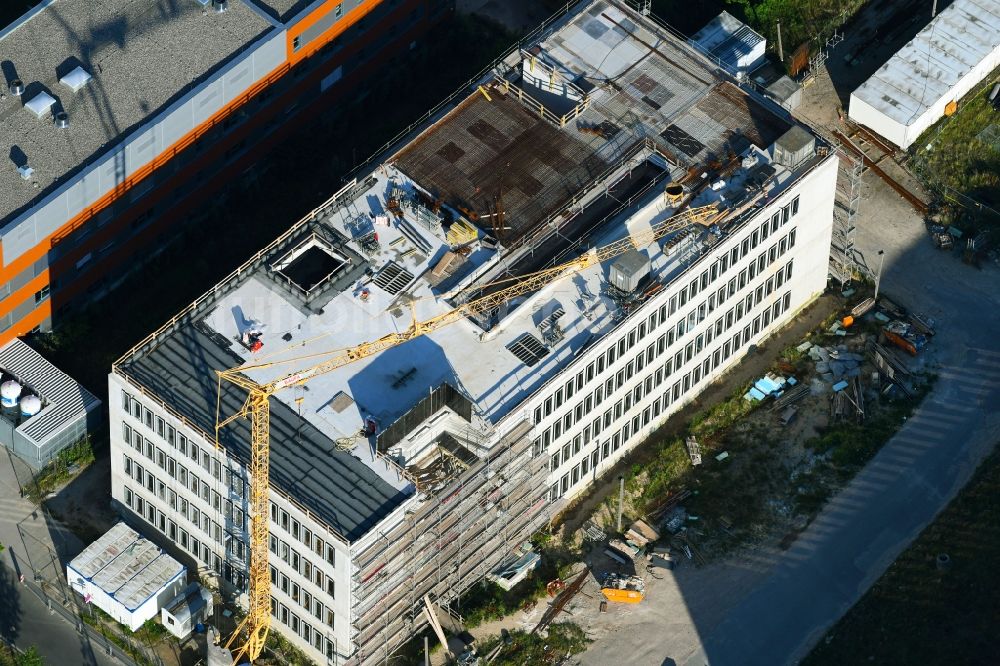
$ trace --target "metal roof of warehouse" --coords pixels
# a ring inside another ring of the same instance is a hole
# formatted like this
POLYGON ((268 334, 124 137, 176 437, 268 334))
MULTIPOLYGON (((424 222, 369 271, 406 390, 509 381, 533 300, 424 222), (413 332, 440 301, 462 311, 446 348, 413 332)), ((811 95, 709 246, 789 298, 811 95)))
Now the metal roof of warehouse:
POLYGON ((272 26, 262 14, 241 2, 231 2, 225 14, 208 11, 193 0, 62 0, 43 4, 0 32, 0 60, 3 64, 3 97, 0 101, 0 151, 11 158, 0 171, 0 221, 47 195, 51 188, 104 152, 114 141, 170 103, 272 26), (65 109, 71 123, 68 129, 56 129, 50 115, 38 117, 23 107, 42 91, 56 97, 56 109, 65 109), (76 92, 59 80, 79 66, 93 77, 76 92), (9 93, 6 86, 16 77, 27 88, 20 98, 9 93), (34 170, 31 180, 23 180, 15 167, 25 160, 34 170))
POLYGON ((37 391, 43 401, 44 406, 41 412, 23 422, 17 429, 25 437, 39 443, 43 442, 79 416, 100 406, 100 400, 81 385, 56 367, 19 339, 15 338, 0 349, 0 368, 16 377, 18 381, 37 391))
POLYGON ((889 59, 883 66, 855 91, 853 95, 897 122, 907 125, 920 116, 930 107, 948 95, 952 87, 993 51, 1000 42, 1000 0, 957 0, 939 14, 908 43, 889 59))

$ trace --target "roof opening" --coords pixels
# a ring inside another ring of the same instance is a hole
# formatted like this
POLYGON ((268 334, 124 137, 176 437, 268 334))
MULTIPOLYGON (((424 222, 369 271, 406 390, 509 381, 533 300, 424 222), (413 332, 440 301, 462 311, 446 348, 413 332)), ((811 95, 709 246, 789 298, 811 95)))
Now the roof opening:
POLYGON ((394 295, 399 293, 414 279, 414 275, 391 260, 383 268, 375 278, 375 283, 389 294, 394 295))
POLYGON ((309 292, 349 265, 350 261, 338 253, 324 240, 313 235, 275 263, 273 268, 304 292, 309 292))
POLYGON ((549 349, 530 333, 523 333, 505 347, 526 365, 530 367, 535 365, 543 358, 549 354, 549 349))

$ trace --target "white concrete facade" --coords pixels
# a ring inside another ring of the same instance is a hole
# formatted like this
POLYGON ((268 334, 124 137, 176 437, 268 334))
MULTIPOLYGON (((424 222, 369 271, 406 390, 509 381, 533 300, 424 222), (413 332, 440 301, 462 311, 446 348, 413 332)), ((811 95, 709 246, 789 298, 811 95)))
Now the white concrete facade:
MULTIPOLYGON (((249 556, 246 512, 249 490, 245 467, 154 399, 142 393, 114 373, 109 378, 111 441, 112 496, 120 511, 148 535, 159 534, 161 542, 172 543, 178 553, 196 561, 199 571, 242 596, 247 584, 244 573, 249 556)), ((319 664, 339 664, 350 654, 351 562, 347 545, 300 506, 271 490, 271 535, 272 627, 319 664)))
MULTIPOLYGON (((831 155, 698 260, 664 290, 578 358, 525 402, 525 409, 534 416, 537 449, 550 455, 549 501, 566 501, 584 491, 597 477, 698 394, 706 386, 733 367, 749 349, 779 329, 826 288, 838 159, 831 155)), ((510 422, 515 422, 524 412, 519 409, 510 422)))

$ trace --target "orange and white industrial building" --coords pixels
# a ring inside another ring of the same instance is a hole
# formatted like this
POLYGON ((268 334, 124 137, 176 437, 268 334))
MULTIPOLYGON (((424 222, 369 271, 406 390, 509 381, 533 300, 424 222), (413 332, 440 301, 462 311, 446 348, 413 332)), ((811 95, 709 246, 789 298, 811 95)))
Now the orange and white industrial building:
POLYGON ((838 160, 833 150, 776 104, 738 83, 723 67, 653 20, 614 0, 576 3, 505 56, 475 86, 449 99, 431 119, 297 222, 241 267, 118 360, 109 376, 113 498, 126 518, 189 564, 214 575, 237 600, 245 599, 250 544, 247 522, 251 428, 239 418, 215 433, 219 419, 240 412, 247 392, 219 380, 216 372, 236 368, 255 383, 279 388, 270 399, 270 587, 272 626, 319 663, 380 664, 425 625, 425 602, 461 614, 461 592, 521 556, 526 539, 640 442, 820 294, 827 284, 838 160), (479 299, 529 281, 534 286, 486 310, 472 307, 479 299), (316 373, 316 364, 332 357, 354 360, 316 373))
POLYGON ((0 343, 32 331, 50 329, 67 310, 111 287, 119 277, 174 238, 178 224, 212 225, 205 204, 225 181, 236 177, 290 127, 330 103, 380 67, 404 56, 454 5, 450 0, 45 0, 0 32, 0 146, 5 160, 0 170, 0 343))

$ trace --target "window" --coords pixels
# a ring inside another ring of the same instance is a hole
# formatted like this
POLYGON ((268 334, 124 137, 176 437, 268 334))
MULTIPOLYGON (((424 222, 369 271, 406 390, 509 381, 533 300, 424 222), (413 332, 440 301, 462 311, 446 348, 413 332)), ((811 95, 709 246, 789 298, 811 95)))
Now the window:
POLYGON ((799 198, 797 195, 793 200, 791 204, 791 215, 793 216, 797 214, 799 209, 799 198))
POLYGON ((35 304, 39 304, 48 299, 50 294, 50 285, 45 285, 39 291, 34 294, 35 304))

